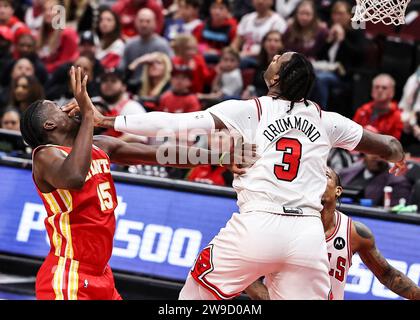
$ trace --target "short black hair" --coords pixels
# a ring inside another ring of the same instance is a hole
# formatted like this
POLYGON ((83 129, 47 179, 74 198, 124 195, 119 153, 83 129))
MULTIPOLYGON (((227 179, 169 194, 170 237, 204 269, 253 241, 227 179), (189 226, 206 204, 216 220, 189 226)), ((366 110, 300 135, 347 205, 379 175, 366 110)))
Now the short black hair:
POLYGON ((45 100, 38 100, 34 102, 24 111, 20 121, 20 128, 22 136, 24 140, 30 147, 34 149, 39 146, 47 143, 47 136, 43 128, 43 124, 46 119, 46 114, 44 106, 45 100))
POLYGON ((294 104, 303 100, 308 107, 307 99, 315 80, 315 73, 311 62, 303 55, 299 53, 294 53, 290 59, 290 60, 282 64, 279 73, 279 79, 278 84, 280 88, 280 93, 281 97, 291 101, 289 112, 293 109, 294 104))

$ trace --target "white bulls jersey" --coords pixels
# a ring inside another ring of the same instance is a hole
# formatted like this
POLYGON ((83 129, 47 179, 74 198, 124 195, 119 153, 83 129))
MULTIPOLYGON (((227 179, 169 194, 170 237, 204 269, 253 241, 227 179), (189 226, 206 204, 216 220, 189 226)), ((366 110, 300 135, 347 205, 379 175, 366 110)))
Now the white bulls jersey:
POLYGON ((352 222, 351 218, 340 212, 336 211, 335 210, 336 226, 333 232, 326 238, 327 244, 328 257, 330 265, 330 269, 329 273, 333 297, 334 300, 344 300, 344 291, 347 275, 351 265, 352 256, 351 243, 351 226, 352 222))
POLYGON ((235 177, 233 185, 238 195, 238 204, 240 212, 261 211, 284 214, 303 214, 318 215, 322 208, 321 199, 327 183, 326 173, 327 158, 332 147, 340 147, 349 150, 354 149, 361 139, 363 131, 362 127, 354 122, 336 113, 323 111, 314 103, 309 101, 309 107, 302 102, 296 103, 293 109, 288 113, 290 102, 265 96, 258 99, 244 101, 238 100, 227 100, 212 107, 207 110, 224 122, 227 127, 233 131, 238 131, 244 138, 244 142, 257 144, 257 153, 260 157, 252 167, 243 175, 235 177))

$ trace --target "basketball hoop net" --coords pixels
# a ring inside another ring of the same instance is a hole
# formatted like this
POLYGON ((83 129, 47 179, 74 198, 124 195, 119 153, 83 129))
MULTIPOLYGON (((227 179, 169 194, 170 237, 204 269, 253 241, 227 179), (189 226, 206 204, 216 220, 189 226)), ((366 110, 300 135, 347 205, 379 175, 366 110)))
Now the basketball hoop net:
POLYGON ((396 25, 405 24, 405 13, 408 3, 412 0, 357 0, 357 4, 355 13, 351 21, 357 22, 372 21, 370 22, 375 23, 381 22, 387 25, 391 25, 392 24, 396 25))

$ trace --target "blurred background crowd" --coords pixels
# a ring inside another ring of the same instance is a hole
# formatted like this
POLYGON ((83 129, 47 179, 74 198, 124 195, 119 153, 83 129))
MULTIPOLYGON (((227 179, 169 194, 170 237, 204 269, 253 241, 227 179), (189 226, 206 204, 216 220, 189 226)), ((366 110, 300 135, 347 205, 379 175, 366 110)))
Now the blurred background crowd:
MULTIPOLYGON (((339 112, 373 131, 395 136, 402 142, 410 159, 410 170, 404 178, 388 175, 389 163, 377 158, 333 149, 328 164, 339 171, 350 202, 365 200, 364 205, 381 206, 384 201, 384 186, 393 187, 391 205, 420 204, 420 1, 412 0, 407 11, 406 24, 401 27, 351 22, 354 0, 68 0, 0 0, 0 155, 30 157, 30 152, 19 137, 19 122, 22 112, 35 100, 47 98, 63 105, 72 100, 68 72, 71 65, 80 66, 89 76, 88 91, 98 109, 106 115, 127 115, 153 111, 188 112, 203 110, 226 99, 248 99, 266 94, 267 90, 262 74, 275 55, 287 51, 301 52, 310 58, 316 71, 316 82, 309 97, 325 110, 339 112)), ((117 167, 113 169, 144 175, 173 178, 224 186, 231 186, 233 176, 225 167, 206 165, 189 170, 151 166, 117 167)), ((97 130, 97 133, 111 135, 127 141, 154 143, 151 139, 118 133, 112 130, 97 130)))

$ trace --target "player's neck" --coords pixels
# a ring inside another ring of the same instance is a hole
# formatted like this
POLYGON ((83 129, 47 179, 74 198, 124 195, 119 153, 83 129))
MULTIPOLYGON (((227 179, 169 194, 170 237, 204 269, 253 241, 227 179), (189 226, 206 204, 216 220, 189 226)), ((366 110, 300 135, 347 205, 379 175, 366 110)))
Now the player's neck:
POLYGON ((328 236, 336 226, 336 220, 335 209, 335 205, 334 207, 328 208, 329 207, 324 207, 323 212, 322 210, 321 218, 324 228, 325 234, 328 236))

